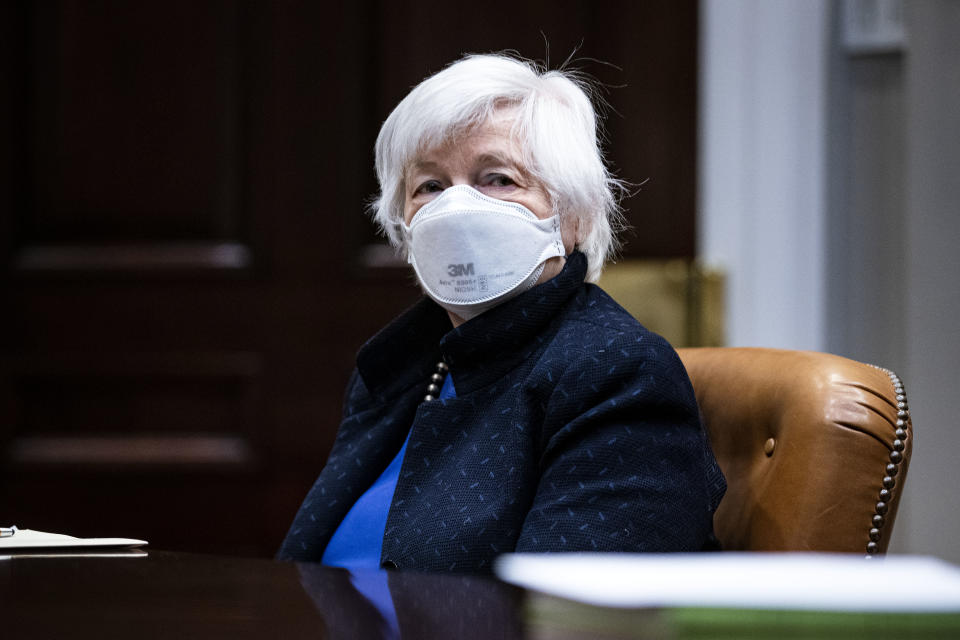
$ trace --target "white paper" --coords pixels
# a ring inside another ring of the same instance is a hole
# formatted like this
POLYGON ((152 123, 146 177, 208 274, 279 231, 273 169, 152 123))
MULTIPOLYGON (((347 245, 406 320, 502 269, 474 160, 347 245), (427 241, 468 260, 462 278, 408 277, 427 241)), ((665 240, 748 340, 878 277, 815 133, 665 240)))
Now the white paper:
POLYGON ((508 554, 498 558, 494 571, 503 580, 531 590, 599 606, 626 608, 671 607, 706 607, 768 609, 907 612, 960 612, 960 569, 933 557, 899 556, 867 558, 857 555, 809 553, 720 553, 672 554, 581 553, 561 554, 508 554))
POLYGON ((27 529, 17 529, 15 535, 0 537, 0 550, 43 548, 105 547, 129 547, 147 545, 147 541, 134 539, 120 538, 78 538, 68 535, 49 533, 27 529))
POLYGON ((96 558, 144 558, 149 556, 147 552, 132 548, 110 552, 95 548, 91 551, 73 550, 73 551, 62 549, 30 551, 26 549, 20 550, 11 548, 7 554, 0 554, 0 562, 5 561, 35 559, 54 559, 61 560, 65 558, 77 559, 96 558))

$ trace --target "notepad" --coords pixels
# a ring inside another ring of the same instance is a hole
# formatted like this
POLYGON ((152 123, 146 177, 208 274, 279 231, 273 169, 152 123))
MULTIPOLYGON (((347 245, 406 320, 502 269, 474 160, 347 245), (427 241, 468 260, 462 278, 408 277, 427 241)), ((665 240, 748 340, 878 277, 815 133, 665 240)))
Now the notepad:
POLYGON ((894 556, 867 559, 858 555, 810 553, 721 553, 685 554, 630 554, 626 553, 510 554, 499 557, 495 566, 496 574, 503 580, 540 593, 601 607, 634 608, 698 607, 830 611, 942 612, 960 614, 960 568, 932 557, 894 556), (885 588, 892 583, 896 586, 894 593, 885 588))
POLYGON ((861 556, 809 553, 723 553, 685 554, 510 554, 499 557, 495 569, 499 578, 528 589, 524 607, 525 626, 538 638, 569 637, 571 628, 584 637, 624 638, 643 637, 695 638, 841 638, 848 640, 911 637, 960 638, 960 568, 933 558, 904 556, 866 559, 861 556))
POLYGON ((147 545, 147 541, 135 539, 121 538, 79 538, 67 535, 24 529, 17 529, 14 535, 0 537, 0 550, 11 550, 44 548, 49 549, 62 548, 67 549, 81 547, 85 548, 126 547, 133 547, 147 545))

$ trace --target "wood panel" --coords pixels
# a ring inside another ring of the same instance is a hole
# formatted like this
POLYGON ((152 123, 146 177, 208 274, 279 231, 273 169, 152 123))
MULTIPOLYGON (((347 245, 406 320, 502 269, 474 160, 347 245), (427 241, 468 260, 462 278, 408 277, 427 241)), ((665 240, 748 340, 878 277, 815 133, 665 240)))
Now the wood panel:
POLYGON ((22 236, 27 242, 120 242, 134 239, 165 240, 235 238, 242 230, 240 152, 243 97, 237 3, 230 1, 178 2, 44 2, 33 4, 28 89, 22 95, 30 123, 23 131, 32 154, 24 199, 30 205, 19 210, 22 236))
POLYGON ((165 467, 180 472, 191 466, 211 465, 221 470, 249 470, 259 462, 259 387, 262 368, 258 355, 242 353, 141 354, 99 354, 95 360, 73 354, 55 353, 10 364, 18 420, 1 432, 7 445, 4 463, 14 470, 28 471, 55 466, 84 468, 165 467))

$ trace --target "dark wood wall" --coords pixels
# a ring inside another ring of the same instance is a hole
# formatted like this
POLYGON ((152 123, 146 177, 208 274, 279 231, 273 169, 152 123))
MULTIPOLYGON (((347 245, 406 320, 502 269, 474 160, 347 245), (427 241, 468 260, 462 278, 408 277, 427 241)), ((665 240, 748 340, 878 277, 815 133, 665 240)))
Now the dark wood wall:
POLYGON ((610 86, 609 153, 622 178, 644 185, 627 203, 636 232, 628 237, 627 256, 693 256, 696 78, 696 1, 540 2, 483 7, 432 0, 397 2, 78 1, 2 2, 0 17, 0 524, 85 535, 144 537, 160 548, 271 555, 329 450, 339 417, 342 393, 357 347, 418 294, 401 268, 376 266, 377 241, 363 206, 375 189, 371 149, 380 123, 413 84, 465 53, 512 49, 535 58, 558 64, 575 50, 583 68, 610 86))

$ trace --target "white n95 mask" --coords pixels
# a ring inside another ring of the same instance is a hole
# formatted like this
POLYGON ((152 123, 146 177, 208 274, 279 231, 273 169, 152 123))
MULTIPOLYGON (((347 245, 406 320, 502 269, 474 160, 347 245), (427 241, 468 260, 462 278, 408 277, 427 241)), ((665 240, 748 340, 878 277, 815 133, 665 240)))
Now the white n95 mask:
POLYGON ((540 276, 548 259, 565 255, 558 215, 542 220, 522 205, 489 197, 465 184, 448 188, 414 215, 409 226, 403 222, 402 227, 409 251, 408 261, 413 267, 426 294, 444 308, 467 320, 531 288, 540 276))

